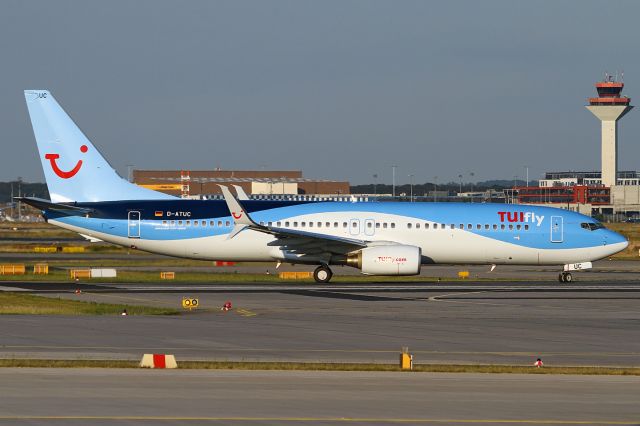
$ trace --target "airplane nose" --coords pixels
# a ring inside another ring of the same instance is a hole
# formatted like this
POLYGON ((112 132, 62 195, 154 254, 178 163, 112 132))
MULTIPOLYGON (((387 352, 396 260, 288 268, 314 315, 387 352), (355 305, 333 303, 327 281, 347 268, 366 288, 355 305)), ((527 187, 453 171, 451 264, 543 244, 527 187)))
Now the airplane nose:
POLYGON ((621 250, 624 250, 630 244, 626 237, 618 233, 612 231, 608 231, 604 236, 604 241, 603 241, 605 245, 614 245, 621 250))

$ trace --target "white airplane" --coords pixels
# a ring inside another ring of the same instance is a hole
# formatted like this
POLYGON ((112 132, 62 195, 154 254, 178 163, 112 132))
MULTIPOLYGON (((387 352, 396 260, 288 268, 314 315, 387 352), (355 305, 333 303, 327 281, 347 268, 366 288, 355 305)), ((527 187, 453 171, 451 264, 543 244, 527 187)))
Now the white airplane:
POLYGON ((257 262, 269 261, 317 265, 314 276, 317 282, 328 282, 332 276, 331 265, 351 265, 370 275, 419 275, 422 266, 431 264, 556 265, 560 268, 559 281, 572 281, 571 270, 590 268, 592 261, 609 256, 626 248, 629 241, 591 218, 577 213, 553 208, 522 205, 450 203, 259 201, 250 200, 240 191, 241 202, 223 185, 224 200, 185 200, 137 186, 121 178, 46 90, 25 90, 25 96, 51 200, 22 197, 23 201, 40 208, 49 223, 77 232, 88 238, 161 254, 194 259, 257 262))

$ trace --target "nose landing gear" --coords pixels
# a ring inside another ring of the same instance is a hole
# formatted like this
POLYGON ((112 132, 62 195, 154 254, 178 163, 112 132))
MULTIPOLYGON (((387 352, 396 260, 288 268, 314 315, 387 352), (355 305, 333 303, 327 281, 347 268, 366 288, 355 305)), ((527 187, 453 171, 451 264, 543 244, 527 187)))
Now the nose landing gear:
POLYGON ((314 280, 318 283, 328 283, 331 279, 333 274, 330 268, 326 265, 322 265, 315 269, 313 276, 314 276, 314 280))
POLYGON ((563 272, 558 275, 559 282, 568 283, 572 282, 572 274, 569 272, 563 272))

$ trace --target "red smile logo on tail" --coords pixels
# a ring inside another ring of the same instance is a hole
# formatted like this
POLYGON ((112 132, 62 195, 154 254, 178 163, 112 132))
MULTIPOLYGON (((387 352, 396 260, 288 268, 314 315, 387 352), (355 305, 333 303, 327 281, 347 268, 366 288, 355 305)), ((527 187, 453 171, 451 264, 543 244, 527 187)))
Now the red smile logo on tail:
MULTIPOLYGON (((60 169, 56 162, 56 160, 61 156, 58 154, 45 154, 45 159, 48 159, 50 161, 52 169, 57 176, 64 179, 68 179, 76 175, 80 169, 83 163, 82 160, 78 160, 75 166, 69 171, 64 171, 60 169)), ((86 153, 88 149, 86 145, 82 145, 79 150, 83 153, 86 153)))

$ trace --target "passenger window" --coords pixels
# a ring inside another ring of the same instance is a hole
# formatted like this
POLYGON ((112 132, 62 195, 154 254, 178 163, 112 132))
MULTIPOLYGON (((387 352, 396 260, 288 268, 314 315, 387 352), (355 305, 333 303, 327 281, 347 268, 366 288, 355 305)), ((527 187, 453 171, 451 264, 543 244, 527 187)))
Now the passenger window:
POLYGON ((429 229, 430 225, 429 223, 425 223, 424 225, 424 229, 429 229))
POLYGON ((289 221, 285 221, 285 227, 289 227, 290 226, 290 222, 289 221))
POLYGON ((489 224, 485 224, 485 226, 484 224, 485 230, 489 230, 490 228, 489 224))
POLYGON ((191 226, 191 221, 187 220, 186 222, 186 226, 191 226))
POLYGON ((218 221, 218 227, 222 227, 223 226, 223 222, 222 221, 218 221))
POLYGON ((410 229, 412 228, 412 224, 411 223, 407 223, 407 228, 410 229))
POLYGON ((521 225, 519 223, 516 227, 517 230, 520 230, 521 229, 521 225))
POLYGON ((178 221, 178 226, 182 226, 183 225, 183 221, 181 220, 178 221))
POLYGON ((262 226, 264 226, 264 222, 262 220, 259 224, 262 226))
POLYGON ((163 222, 162 220, 162 225, 165 226, 167 225, 167 221, 165 219, 163 222))
POLYGON ((336 228, 338 228, 339 225, 338 222, 334 222, 334 223, 333 227, 336 228))
POLYGON ((330 222, 326 222, 325 225, 327 228, 330 228, 331 225, 330 222))
POLYGON ((524 225, 524 229, 527 230, 529 230, 529 225, 525 224, 527 225, 524 225))
POLYGON ((476 227, 477 230, 479 230, 483 227, 479 224, 477 224, 476 227))
POLYGON ((416 229, 420 229, 420 223, 416 223, 416 229))
POLYGON ((306 222, 301 222, 301 227, 305 227, 306 226, 306 222))
POLYGON ((473 225, 472 224, 468 224, 467 227, 467 229, 472 229, 473 227, 473 225))
POLYGON ((378 230, 380 227, 380 223, 376 222, 375 226, 378 230))
POLYGON ((230 225, 230 221, 226 221, 225 224, 226 227, 229 227, 230 225))
POLYGON ((322 227, 322 222, 317 222, 317 227, 320 228, 322 227))
POLYGON ((309 227, 313 227, 314 223, 313 222, 309 222, 309 227))
POLYGON ((193 223, 194 226, 198 226, 199 225, 199 221, 195 220, 193 223))
POLYGON ((173 219, 171 222, 171 226, 175 226, 175 222, 173 219))
POLYGON ((383 228, 386 229, 387 229, 388 225, 387 223, 383 223, 383 228))
POLYGON ((391 223, 391 228, 395 228, 396 223, 395 225, 395 223, 391 223))
POLYGON ((202 222, 201 220, 201 226, 206 227, 207 223, 204 219, 202 222))
POLYGON ((509 224, 509 230, 513 230, 513 225, 511 224, 509 224))
POLYGON ((503 224, 501 224, 500 227, 501 230, 505 230, 505 225, 503 224))
POLYGON ((267 226, 270 227, 272 227, 273 223, 271 222, 267 222, 267 226))
POLYGON ((215 225, 215 220, 214 222, 213 220, 209 222, 209 225, 212 227, 216 226, 215 225))
POLYGON ((343 222, 343 228, 347 228, 347 222, 343 222))
POLYGON ((453 224, 451 224, 450 227, 451 229, 455 229, 455 225, 453 224))
POLYGON ((281 223, 279 220, 277 223, 276 221, 276 226, 279 227, 281 227, 281 223))
POLYGON ((293 222, 293 226, 294 228, 298 227, 298 222, 296 221, 293 222))
POLYGON ((372 223, 371 222, 367 222, 367 228, 372 228, 372 223))
POLYGON ((497 224, 493 224, 493 229, 496 230, 497 230, 498 227, 497 224))
POLYGON ((464 224, 460 224, 459 228, 462 229, 464 229, 464 224))

